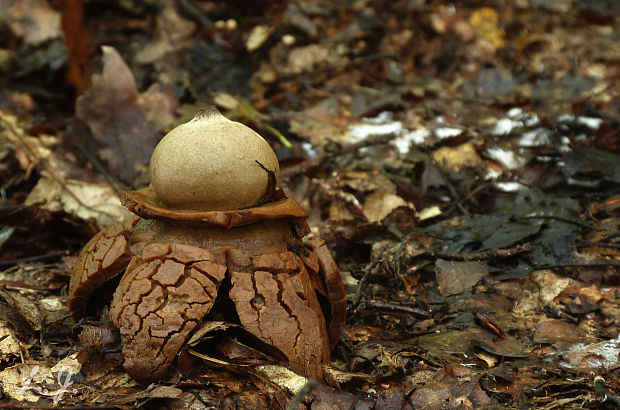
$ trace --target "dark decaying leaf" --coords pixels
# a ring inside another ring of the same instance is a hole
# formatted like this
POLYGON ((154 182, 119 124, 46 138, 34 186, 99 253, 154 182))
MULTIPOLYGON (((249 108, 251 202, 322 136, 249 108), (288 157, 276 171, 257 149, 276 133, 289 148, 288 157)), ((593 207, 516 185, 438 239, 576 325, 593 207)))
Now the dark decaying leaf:
POLYGON ((444 382, 436 383, 417 389, 413 394, 411 398, 415 408, 433 407, 440 408, 455 409, 462 408, 465 404, 477 407, 481 407, 490 403, 490 399, 477 383, 473 382, 460 382, 454 381, 452 382, 444 382))
POLYGON ((484 276, 488 274, 488 269, 485 263, 479 262, 457 262, 438 259, 436 263, 436 275, 440 293, 445 296, 458 294, 469 289, 479 281, 484 276))
POLYGON ((229 322, 206 321, 193 333, 192 337, 188 340, 187 345, 195 349, 190 351, 200 352, 217 355, 226 360, 232 365, 238 365, 275 362, 284 364, 288 363, 286 356, 278 349, 264 342, 240 326, 229 322))
POLYGON ((496 345, 490 345, 482 341, 477 340, 473 340, 472 345, 476 348, 483 350, 494 355, 507 357, 512 358, 521 358, 528 357, 529 353, 523 351, 523 346, 519 345, 504 344, 500 346, 496 345))
POLYGON ((133 74, 121 56, 113 47, 103 46, 103 66, 101 74, 93 76, 93 86, 84 92, 76 101, 76 118, 79 122, 74 124, 68 135, 78 147, 88 150, 106 164, 110 172, 127 183, 131 183, 140 174, 147 163, 154 148, 161 135, 147 117, 147 110, 141 106, 140 97, 133 74))
POLYGON ((33 322, 39 319, 36 315, 38 312, 33 307, 32 303, 22 296, 11 293, 0 289, 0 320, 5 323, 21 338, 27 343, 36 333, 39 323, 33 322))
POLYGON ((567 263, 571 263, 576 237, 586 223, 582 222, 577 216, 578 205, 574 199, 544 193, 537 190, 523 190, 515 196, 506 196, 498 199, 494 213, 483 215, 471 215, 430 226, 423 230, 439 237, 433 247, 453 253, 468 252, 510 247, 527 241, 534 245, 532 250, 519 258, 519 268, 514 269, 504 278, 522 275, 530 271, 529 267, 567 263))
POLYGON ((617 184, 620 184, 620 156, 613 153, 595 149, 587 148, 576 148, 565 155, 566 164, 563 168, 565 173, 570 177, 574 179, 576 183, 589 184, 593 184, 597 185, 602 180, 612 181, 617 184))

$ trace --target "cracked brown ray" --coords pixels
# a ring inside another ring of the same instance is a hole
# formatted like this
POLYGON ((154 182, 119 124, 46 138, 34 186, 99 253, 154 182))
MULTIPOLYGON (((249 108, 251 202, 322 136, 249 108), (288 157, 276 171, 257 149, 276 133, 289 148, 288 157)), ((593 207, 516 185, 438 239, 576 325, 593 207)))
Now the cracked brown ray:
POLYGON ((264 341, 280 349, 287 356, 290 366, 304 374, 323 381, 323 372, 322 365, 329 362, 329 348, 326 328, 319 304, 302 260, 292 252, 287 251, 282 253, 266 254, 252 258, 254 272, 230 272, 232 286, 230 296, 236 306, 240 321, 245 328, 264 341))
POLYGON ((129 262, 131 255, 128 243, 126 228, 120 224, 115 224, 101 231, 88 242, 75 264, 73 274, 78 276, 78 280, 71 280, 69 306, 73 319, 77 321, 80 317, 84 316, 88 300, 94 290, 98 288, 106 282, 120 274, 129 262))
POLYGON ((86 302, 94 291, 125 268, 125 273, 118 284, 110 308, 110 318, 121 332, 125 368, 136 380, 147 383, 161 378, 192 331, 210 310, 218 294, 219 284, 227 273, 231 280, 230 297, 234 303, 242 325, 265 342, 284 352, 291 366, 301 373, 325 382, 322 366, 329 362, 329 350, 338 340, 344 320, 346 303, 338 269, 324 242, 318 239, 301 242, 300 238, 306 231, 291 237, 281 232, 291 232, 289 223, 265 225, 267 232, 239 227, 236 235, 223 234, 216 229, 177 231, 170 225, 154 224, 163 230, 142 231, 137 236, 133 226, 113 226, 103 231, 90 241, 79 256, 71 281, 70 297, 73 301, 71 308, 74 318, 82 318, 86 302), (248 238, 254 239, 255 247, 239 246, 238 238, 248 238), (163 234, 169 236, 166 241, 153 243, 157 236, 163 234), (203 248, 199 245, 206 239, 217 246, 203 248), (318 294, 330 304, 320 306, 318 294))
POLYGON ((202 249, 186 245, 161 246, 163 244, 152 244, 145 247, 140 258, 136 257, 124 275, 114 295, 110 310, 110 316, 114 325, 120 329, 123 344, 124 368, 139 382, 149 382, 159 379, 170 365, 190 332, 210 310, 216 295, 219 282, 224 278, 226 266, 215 263, 212 254, 202 249), (195 265, 201 266, 198 270, 195 265))
MULTIPOLYGON (((339 339, 346 320, 346 314, 347 306, 346 295, 338 267, 324 241, 319 239, 314 238, 306 243, 308 247, 312 250, 311 254, 315 254, 320 269, 318 272, 322 277, 317 281, 323 284, 327 294, 326 295, 330 303, 330 319, 327 331, 329 336, 330 346, 333 348, 337 343, 339 339)), ((314 262, 312 258, 308 258, 306 264, 310 263, 310 266, 315 266, 314 262)), ((315 287, 320 293, 320 288, 315 287)))

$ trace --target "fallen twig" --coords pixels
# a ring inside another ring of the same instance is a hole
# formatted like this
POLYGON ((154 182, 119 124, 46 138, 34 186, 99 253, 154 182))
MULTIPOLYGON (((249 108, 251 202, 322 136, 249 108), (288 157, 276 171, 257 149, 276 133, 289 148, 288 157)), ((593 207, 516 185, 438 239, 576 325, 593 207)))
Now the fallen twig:
POLYGON ((387 134, 385 135, 380 135, 367 138, 362 141, 355 143, 342 146, 340 152, 327 154, 325 151, 321 151, 316 158, 305 160, 297 164, 281 170, 281 177, 291 177, 296 175, 305 174, 317 168, 322 168, 324 163, 332 157, 335 156, 347 154, 369 146, 385 144, 397 136, 394 134, 387 134))
POLYGON ((362 307, 374 308, 375 309, 393 311, 410 314, 421 317, 426 318, 432 317, 432 313, 417 308, 384 302, 371 301, 361 303, 362 307))
POLYGON ((576 244, 582 246, 598 247, 605 248, 616 249, 620 249, 620 244, 611 244, 602 242, 582 241, 576 241, 576 244))
POLYGON ((496 248, 472 254, 466 253, 462 253, 456 254, 440 252, 432 252, 432 256, 438 258, 449 260, 468 261, 482 260, 489 259, 506 258, 532 251, 534 249, 534 245, 530 243, 518 245, 511 248, 496 248))
POLYGON ((65 254, 65 251, 58 251, 52 252, 47 254, 37 255, 22 258, 6 260, 0 261, 0 267, 16 265, 16 264, 21 263, 39 261, 46 260, 55 259, 65 254))

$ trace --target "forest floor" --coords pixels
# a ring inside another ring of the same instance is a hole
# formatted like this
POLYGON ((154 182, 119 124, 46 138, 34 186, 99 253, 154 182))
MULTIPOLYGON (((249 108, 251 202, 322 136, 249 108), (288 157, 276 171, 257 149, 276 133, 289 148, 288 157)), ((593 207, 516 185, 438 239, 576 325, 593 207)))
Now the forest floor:
POLYGON ((421 409, 450 408, 616 408, 620 406, 620 7, 614 0, 449 2, 413 0, 308 1, 98 0, 1 0, 0 6, 0 407, 203 408, 421 409), (175 365, 161 382, 143 388, 124 373, 119 352, 88 353, 82 349, 67 307, 68 284, 77 253, 97 231, 128 216, 117 193, 148 185, 148 162, 154 146, 165 133, 208 105, 216 105, 224 115, 253 127, 270 142, 281 162, 280 187, 310 212, 310 228, 326 240, 340 268, 348 301, 347 325, 331 356, 331 372, 338 377, 340 389, 316 384, 290 372, 265 372, 261 364, 243 364, 224 354, 204 361, 189 372, 175 365))

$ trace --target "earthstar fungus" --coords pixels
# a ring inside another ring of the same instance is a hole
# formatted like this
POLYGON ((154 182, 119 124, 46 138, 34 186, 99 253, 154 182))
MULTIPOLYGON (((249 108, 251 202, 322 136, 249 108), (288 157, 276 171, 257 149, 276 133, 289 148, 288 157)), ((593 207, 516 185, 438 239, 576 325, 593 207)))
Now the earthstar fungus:
POLYGON ((140 217, 132 223, 112 225, 100 232, 88 242, 78 257, 70 282, 69 307, 74 320, 107 312, 102 306, 109 304, 109 319, 120 331, 123 344, 124 369, 135 379, 143 383, 155 381, 162 377, 192 332, 216 306, 216 298, 226 298, 235 309, 238 323, 260 340, 280 350, 288 360, 289 365, 303 375, 325 381, 323 366, 329 362, 330 350, 338 341, 345 320, 346 300, 339 271, 325 243, 318 238, 301 239, 310 232, 306 220, 308 213, 276 186, 279 170, 277 158, 267 142, 245 125, 225 119, 214 107, 197 114, 193 120, 174 129, 164 137, 155 150, 151 162, 151 184, 148 188, 120 194, 123 205, 140 217))

